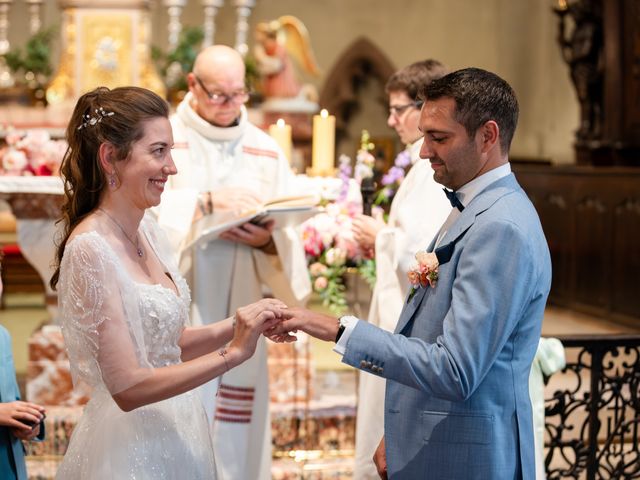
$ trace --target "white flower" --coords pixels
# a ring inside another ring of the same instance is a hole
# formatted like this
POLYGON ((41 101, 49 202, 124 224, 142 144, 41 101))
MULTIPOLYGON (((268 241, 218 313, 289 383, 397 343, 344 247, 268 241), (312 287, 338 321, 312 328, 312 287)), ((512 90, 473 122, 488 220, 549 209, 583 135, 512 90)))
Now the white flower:
POLYGON ((28 160, 26 154, 21 150, 11 148, 7 150, 2 158, 2 168, 9 174, 20 175, 20 172, 28 166, 28 160))
POLYGON ((346 251, 339 248, 332 248, 326 251, 326 259, 327 265, 332 266, 339 266, 343 265, 346 261, 346 251))

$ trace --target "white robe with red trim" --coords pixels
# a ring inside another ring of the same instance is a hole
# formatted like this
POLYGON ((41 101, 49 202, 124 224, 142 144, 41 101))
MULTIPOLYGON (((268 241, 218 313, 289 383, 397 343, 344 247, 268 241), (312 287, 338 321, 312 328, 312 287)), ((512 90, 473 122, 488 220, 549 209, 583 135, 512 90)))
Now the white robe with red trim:
MULTIPOLYGON (((294 178, 286 159, 274 140, 249 122, 244 107, 238 125, 226 128, 215 127, 198 116, 188 103, 192 95, 188 94, 171 118, 174 138, 173 158, 179 173, 170 178, 157 212, 159 222, 167 232, 172 243, 180 252, 188 236, 199 193, 230 186, 248 188, 258 193, 264 200, 295 193, 292 186, 294 178)), ((233 314, 237 308, 262 298, 265 285, 276 297, 291 305, 303 304, 311 290, 301 238, 294 229, 281 229, 272 233, 279 255, 267 255, 260 251, 234 242, 219 240, 181 252, 181 268, 192 289, 192 322, 207 324, 223 319, 233 314)), ((266 345, 262 337, 253 358, 223 375, 219 392, 215 381, 202 387, 204 406, 213 423, 212 434, 222 480, 270 479, 271 443, 266 345)))

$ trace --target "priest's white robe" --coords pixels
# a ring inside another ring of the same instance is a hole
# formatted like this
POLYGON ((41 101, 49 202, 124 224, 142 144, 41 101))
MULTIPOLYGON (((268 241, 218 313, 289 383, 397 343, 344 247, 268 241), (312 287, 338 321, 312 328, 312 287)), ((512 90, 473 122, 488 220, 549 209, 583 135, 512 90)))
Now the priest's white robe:
MULTIPOLYGON (((368 317, 369 322, 389 331, 394 330, 409 288, 407 272, 415 262, 415 252, 426 248, 446 219, 452 208, 442 189, 433 179, 433 171, 428 160, 420 159, 419 153, 422 143, 421 139, 408 147, 413 165, 400 186, 392 202, 387 225, 378 232, 375 242, 376 280, 368 317)), ((354 480, 379 479, 372 458, 383 433, 385 379, 360 371, 357 410, 354 480)))
MULTIPOLYGON (((199 117, 189 104, 189 93, 171 118, 174 138, 173 158, 179 173, 170 178, 157 213, 159 222, 167 232, 171 241, 181 254, 181 269, 188 280, 192 291, 192 322, 206 324, 221 320, 233 314, 237 308, 262 298, 265 287, 276 297, 291 305, 302 305, 311 290, 301 238, 293 228, 275 230, 272 235, 278 251, 278 255, 268 255, 259 250, 234 242, 217 240, 185 250, 185 243, 188 236, 199 193, 231 186, 247 188, 257 192, 265 201, 277 197, 292 194, 294 177, 282 152, 273 139, 249 122, 244 107, 237 126, 225 128, 215 127, 199 117)), ((266 342, 261 337, 254 355, 250 360, 224 374, 221 378, 202 387, 203 401, 212 425, 214 448, 220 466, 221 480, 254 479, 271 479, 271 434, 270 425, 266 342)))

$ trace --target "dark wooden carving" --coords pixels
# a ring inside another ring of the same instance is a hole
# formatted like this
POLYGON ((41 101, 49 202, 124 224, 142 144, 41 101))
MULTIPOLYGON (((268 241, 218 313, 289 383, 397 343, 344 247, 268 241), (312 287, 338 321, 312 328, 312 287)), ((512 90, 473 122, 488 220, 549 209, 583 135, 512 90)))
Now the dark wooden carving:
POLYGON ((553 8, 559 19, 558 40, 564 58, 567 63, 580 105, 580 122, 575 141, 576 160, 577 164, 602 165, 619 165, 640 166, 640 0, 566 0, 566 6, 553 8))
POLYGON ((640 229, 640 169, 628 168, 554 167, 513 164, 516 176, 538 211, 551 252, 553 272, 550 302, 594 314, 604 316, 635 325, 640 325, 640 229))
POLYGON ((559 7, 554 9, 559 19, 558 41, 564 58, 569 67, 572 80, 579 100, 581 117, 579 127, 576 133, 577 142, 581 144, 588 141, 600 141, 602 137, 603 111, 603 80, 604 76, 602 4, 600 0, 570 0, 563 9, 559 7), (568 32, 567 25, 569 18, 573 27, 568 32))

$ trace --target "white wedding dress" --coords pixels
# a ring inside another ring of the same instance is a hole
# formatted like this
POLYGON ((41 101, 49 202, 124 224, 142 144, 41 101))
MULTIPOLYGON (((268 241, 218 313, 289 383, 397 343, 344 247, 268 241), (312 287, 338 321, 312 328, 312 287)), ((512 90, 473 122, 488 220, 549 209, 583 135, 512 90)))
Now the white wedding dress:
POLYGON ((126 412, 122 411, 111 397, 152 375, 153 369, 179 364, 181 352, 178 342, 188 317, 190 298, 188 286, 178 272, 166 245, 153 220, 145 217, 140 228, 168 273, 175 282, 179 294, 161 285, 144 284, 134 281, 107 241, 109 234, 94 231, 78 235, 67 245, 61 267, 59 284, 60 314, 65 342, 69 354, 74 384, 87 383, 92 389, 92 395, 72 436, 67 452, 57 473, 57 479, 99 480, 104 479, 169 479, 216 479, 216 469, 207 419, 198 394, 192 391, 126 412))

